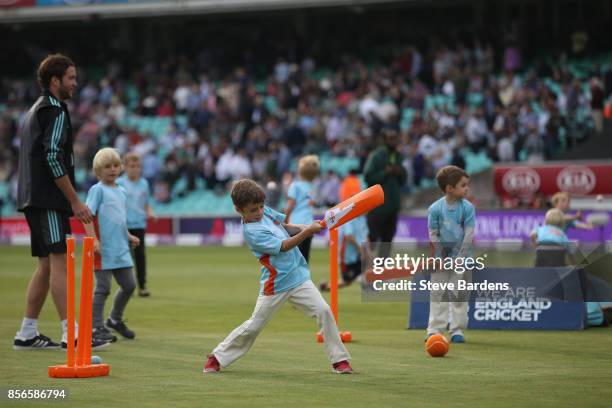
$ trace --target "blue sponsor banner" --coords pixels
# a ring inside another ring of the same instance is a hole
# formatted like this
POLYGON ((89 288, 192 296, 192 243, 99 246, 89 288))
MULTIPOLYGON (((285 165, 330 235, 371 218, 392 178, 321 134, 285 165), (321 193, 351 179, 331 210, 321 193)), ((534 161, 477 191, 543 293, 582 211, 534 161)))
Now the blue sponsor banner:
POLYGON ((36 0, 36 6, 80 6, 98 4, 117 4, 128 3, 128 0, 36 0))
MULTIPOLYGON (((580 330, 585 328, 585 313, 580 270, 573 268, 487 268, 473 271, 472 282, 478 284, 508 283, 508 290, 472 290, 469 295, 468 329, 494 329, 545 330, 580 330)), ((412 329, 427 329, 429 314, 429 291, 413 291, 410 306, 408 327, 412 329)), ((429 275, 415 274, 412 281, 429 281, 429 275)))

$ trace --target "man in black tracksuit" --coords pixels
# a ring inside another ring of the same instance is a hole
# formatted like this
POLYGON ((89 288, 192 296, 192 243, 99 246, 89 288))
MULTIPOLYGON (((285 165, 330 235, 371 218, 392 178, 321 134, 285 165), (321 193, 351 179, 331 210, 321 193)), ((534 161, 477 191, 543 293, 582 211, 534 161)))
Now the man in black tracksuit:
MULTIPOLYGON (((38 259, 38 265, 26 291, 26 309, 21 328, 14 339, 14 350, 59 348, 60 345, 38 332, 37 320, 50 287, 52 296, 62 324, 63 333, 62 346, 66 348, 66 235, 70 233, 69 216, 73 214, 82 222, 92 222, 91 212, 80 200, 74 188, 74 165, 72 129, 68 109, 63 101, 72 97, 77 85, 75 64, 68 58, 58 53, 43 59, 38 70, 38 80, 42 94, 26 115, 21 133, 20 155, 19 159, 18 210, 24 212, 31 232, 31 254, 38 259)), ((94 340, 94 346, 102 346, 99 341, 94 340)))

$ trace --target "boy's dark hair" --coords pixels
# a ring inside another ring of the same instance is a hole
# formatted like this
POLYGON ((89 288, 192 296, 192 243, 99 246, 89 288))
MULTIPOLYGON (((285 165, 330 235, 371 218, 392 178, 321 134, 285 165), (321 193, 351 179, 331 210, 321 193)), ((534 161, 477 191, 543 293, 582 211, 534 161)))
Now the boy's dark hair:
POLYGON ((44 90, 49 88, 52 77, 56 77, 62 79, 67 69, 71 66, 75 66, 74 62, 70 58, 60 54, 53 54, 47 56, 40 64, 37 73, 37 78, 40 88, 44 90))
POLYGON ((253 180, 244 179, 235 183, 231 192, 231 198, 233 203, 237 208, 241 209, 250 204, 257 204, 264 203, 265 199, 265 193, 262 187, 253 180))
POLYGON ((451 185, 449 186, 455 187, 463 177, 469 178, 469 175, 462 169, 456 166, 448 165, 450 166, 445 166, 439 170, 436 176, 437 182, 443 193, 446 193, 446 186, 451 185))

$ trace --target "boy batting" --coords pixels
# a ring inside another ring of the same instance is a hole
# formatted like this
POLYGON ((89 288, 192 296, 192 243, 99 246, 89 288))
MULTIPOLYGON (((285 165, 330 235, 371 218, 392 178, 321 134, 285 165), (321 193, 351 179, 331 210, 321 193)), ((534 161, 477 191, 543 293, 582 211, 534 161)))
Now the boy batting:
POLYGON ((350 356, 342 342, 331 310, 311 280, 308 266, 305 259, 297 247, 304 240, 311 237, 323 228, 320 223, 315 222, 307 226, 284 224, 285 216, 264 205, 265 197, 264 190, 252 180, 241 180, 234 185, 231 195, 236 211, 241 215, 245 241, 261 265, 260 292, 252 316, 228 335, 209 355, 203 371, 207 373, 218 373, 222 367, 227 367, 244 355, 250 348, 261 331, 276 312, 287 302, 315 319, 324 337, 325 351, 336 373, 345 374, 353 373, 349 362, 350 356))

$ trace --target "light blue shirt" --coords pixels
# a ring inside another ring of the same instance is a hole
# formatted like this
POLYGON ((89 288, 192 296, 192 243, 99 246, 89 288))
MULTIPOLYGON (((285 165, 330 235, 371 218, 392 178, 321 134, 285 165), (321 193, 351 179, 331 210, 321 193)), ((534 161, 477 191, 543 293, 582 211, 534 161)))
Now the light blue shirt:
POLYGON ((148 182, 142 177, 135 181, 130 180, 127 175, 123 175, 117 179, 117 184, 123 187, 127 195, 127 227, 130 229, 146 229, 146 207, 150 202, 150 190, 148 182))
POLYGON ((246 242, 252 252, 262 265, 261 269, 260 290, 260 295, 272 295, 290 290, 302 284, 311 278, 307 263, 297 246, 286 252, 281 251, 282 242, 290 236, 282 225, 285 219, 284 215, 273 210, 266 206, 264 210, 264 216, 260 222, 243 223, 243 235, 246 242))
MULTIPOLYGON (((465 228, 475 228, 475 208, 468 200, 463 199, 451 205, 446 202, 446 198, 442 197, 431 205, 428 209, 428 227, 429 231, 438 230, 440 242, 444 254, 436 254, 436 256, 449 256, 453 257, 457 256, 462 245, 465 233, 465 228)), ((463 255, 466 256, 471 256, 471 250, 463 255)))
MULTIPOLYGON (((369 232, 365 216, 360 216, 342 225, 339 229, 339 241, 340 245, 339 249, 341 252, 344 248, 344 264, 352 264, 358 262, 360 259, 360 249, 361 245, 367 242, 368 234, 369 232), (356 246, 346 240, 347 235, 353 237, 357 242, 359 246, 356 246)), ((339 258, 340 264, 342 261, 342 251, 339 258)))
POLYGON ((569 242, 568 238, 566 234, 562 229, 555 226, 549 225, 545 225, 538 227, 534 230, 536 234, 536 243, 544 245, 556 245, 565 247, 569 246, 569 242))
POLYGON ((296 180, 291 183, 288 190, 288 198, 295 200, 295 207, 291 213, 289 222, 292 224, 311 224, 313 221, 313 217, 311 201, 314 200, 314 195, 313 186, 311 182, 300 180, 296 180))
POLYGON ((127 197, 123 187, 118 186, 112 187, 99 182, 91 187, 87 195, 86 204, 96 218, 97 222, 96 234, 97 234, 101 249, 101 269, 105 270, 112 269, 132 267, 132 260, 128 238, 128 234, 126 221, 127 213, 127 197))

